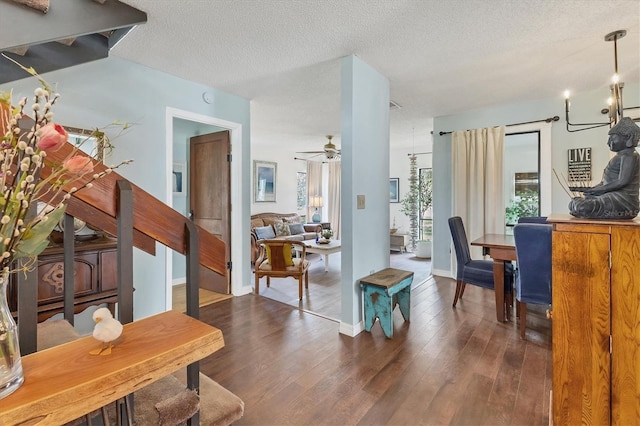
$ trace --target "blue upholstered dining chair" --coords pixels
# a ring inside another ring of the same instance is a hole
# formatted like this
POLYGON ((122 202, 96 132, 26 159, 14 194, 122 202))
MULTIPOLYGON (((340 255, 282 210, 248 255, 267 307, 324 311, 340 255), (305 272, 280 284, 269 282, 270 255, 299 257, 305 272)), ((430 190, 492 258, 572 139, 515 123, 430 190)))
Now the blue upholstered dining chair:
POLYGON ((552 265, 552 225, 537 223, 519 223, 514 226, 514 236, 517 258, 516 287, 516 301, 520 318, 520 338, 525 339, 526 319, 526 305, 530 303, 545 305, 551 305, 552 265))
MULTIPOLYGON (((456 290, 452 306, 455 307, 459 298, 463 295, 466 284, 470 284, 489 289, 494 289, 493 260, 471 260, 469 244, 461 217, 456 216, 448 219, 450 229, 455 250, 457 263, 456 282, 456 290)), ((513 266, 509 263, 505 263, 505 275, 504 279, 505 291, 505 295, 512 297, 513 275, 513 266)))

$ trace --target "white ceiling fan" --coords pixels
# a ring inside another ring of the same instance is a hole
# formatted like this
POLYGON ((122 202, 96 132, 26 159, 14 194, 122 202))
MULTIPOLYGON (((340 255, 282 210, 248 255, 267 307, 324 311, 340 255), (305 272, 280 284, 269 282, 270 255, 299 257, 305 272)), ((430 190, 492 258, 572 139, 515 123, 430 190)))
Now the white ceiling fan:
POLYGON ((309 159, 318 155, 324 154, 325 158, 329 160, 336 160, 340 159, 341 151, 332 143, 333 135, 325 135, 328 141, 323 147, 323 151, 312 151, 296 152, 299 154, 312 154, 309 159))

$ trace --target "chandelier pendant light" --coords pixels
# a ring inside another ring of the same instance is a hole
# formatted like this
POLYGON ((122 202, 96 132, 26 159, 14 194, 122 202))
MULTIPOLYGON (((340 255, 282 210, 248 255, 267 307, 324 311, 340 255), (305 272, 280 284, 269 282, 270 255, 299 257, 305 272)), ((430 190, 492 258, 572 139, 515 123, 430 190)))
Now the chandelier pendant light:
POLYGON ((624 110, 622 93, 624 87, 624 83, 620 81, 618 70, 618 63, 617 40, 623 38, 626 34, 626 30, 618 30, 605 35, 604 40, 608 42, 613 42, 614 48, 614 73, 610 87, 610 96, 608 100, 608 107, 601 110, 601 114, 608 114, 608 122, 584 123, 571 123, 569 116, 570 106, 569 91, 565 91, 565 113, 567 132, 574 132, 607 126, 611 127, 619 122, 623 115, 624 110))

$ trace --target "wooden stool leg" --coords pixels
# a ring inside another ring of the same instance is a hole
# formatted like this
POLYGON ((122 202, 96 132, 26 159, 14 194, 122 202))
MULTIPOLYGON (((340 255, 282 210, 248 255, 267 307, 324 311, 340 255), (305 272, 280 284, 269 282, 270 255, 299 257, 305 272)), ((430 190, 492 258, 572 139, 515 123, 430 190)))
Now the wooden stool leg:
POLYGON ((405 321, 410 321, 410 291, 412 287, 408 286, 403 289, 397 294, 397 299, 399 307, 405 321))
POLYGON ((376 313, 372 297, 371 291, 371 287, 366 286, 363 288, 364 300, 365 331, 370 332, 376 317, 376 313))
POLYGON ((378 298, 378 304, 377 302, 376 312, 385 335, 389 339, 393 337, 393 307, 392 298, 385 294, 385 297, 382 296, 378 298))

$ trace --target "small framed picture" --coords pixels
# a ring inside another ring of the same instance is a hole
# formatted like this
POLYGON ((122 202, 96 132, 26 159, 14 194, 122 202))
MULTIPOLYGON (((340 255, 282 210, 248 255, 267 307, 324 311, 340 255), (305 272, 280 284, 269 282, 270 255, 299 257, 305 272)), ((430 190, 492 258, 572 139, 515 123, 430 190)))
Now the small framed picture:
POLYGON ((262 161, 254 160, 254 202, 276 202, 276 189, 277 167, 277 163, 273 162, 262 161))
POLYGON ((399 203, 399 178, 390 178, 390 203, 399 203))
POLYGON ((186 163, 182 162, 173 162, 173 171, 172 175, 173 181, 172 185, 173 191, 173 196, 186 196, 186 163))

